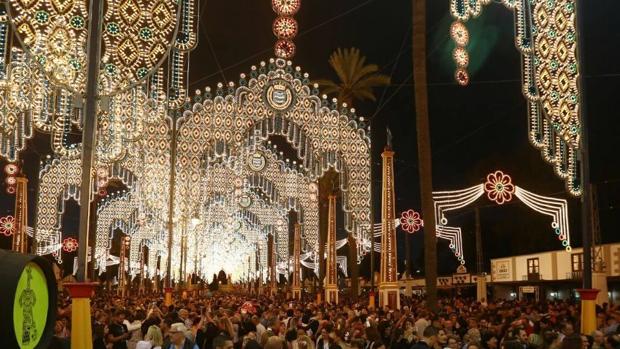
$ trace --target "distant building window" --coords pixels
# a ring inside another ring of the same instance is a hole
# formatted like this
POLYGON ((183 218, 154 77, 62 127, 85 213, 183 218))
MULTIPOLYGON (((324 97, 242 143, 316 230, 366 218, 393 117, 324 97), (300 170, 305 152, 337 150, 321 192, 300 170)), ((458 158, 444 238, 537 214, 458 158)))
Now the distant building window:
POLYGON ((528 274, 539 274, 539 258, 529 258, 531 259, 527 259, 528 274))
POLYGON ((583 253, 575 253, 571 255, 571 259, 572 263, 571 264, 573 273, 574 272, 579 272, 583 271, 583 253))

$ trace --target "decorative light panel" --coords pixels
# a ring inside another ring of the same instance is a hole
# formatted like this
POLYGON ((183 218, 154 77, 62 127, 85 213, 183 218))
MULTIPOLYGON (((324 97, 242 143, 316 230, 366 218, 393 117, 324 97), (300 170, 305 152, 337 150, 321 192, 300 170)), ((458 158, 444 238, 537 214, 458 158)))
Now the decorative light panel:
MULTIPOLYGON (((104 7, 102 30, 102 69, 100 77, 100 95, 111 95, 128 88, 146 78, 149 73, 160 64, 172 45, 180 6, 175 0, 158 0, 153 2, 141 0, 107 0, 104 7)), ((79 1, 39 0, 35 1, 11 0, 9 4, 10 13, 21 41, 39 63, 53 84, 75 91, 81 94, 85 93, 86 75, 86 51, 88 35, 88 1, 79 1)))
MULTIPOLYGON (((517 48, 523 55, 522 66, 523 93, 528 102, 529 138, 532 144, 541 150, 544 159, 553 165, 557 175, 565 180, 568 191, 575 196, 580 196, 582 192, 579 168, 580 139, 581 131, 579 83, 580 74, 577 56, 578 49, 576 25, 576 0, 528 0, 501 0, 504 5, 515 12, 515 41, 517 48)), ((469 35, 464 23, 471 18, 480 15, 483 5, 489 4, 491 0, 451 0, 451 13, 455 20, 451 28, 451 36, 456 44, 454 58, 457 66, 456 79, 459 84, 466 85, 469 80, 466 69, 469 58, 465 49, 467 45, 469 35)))

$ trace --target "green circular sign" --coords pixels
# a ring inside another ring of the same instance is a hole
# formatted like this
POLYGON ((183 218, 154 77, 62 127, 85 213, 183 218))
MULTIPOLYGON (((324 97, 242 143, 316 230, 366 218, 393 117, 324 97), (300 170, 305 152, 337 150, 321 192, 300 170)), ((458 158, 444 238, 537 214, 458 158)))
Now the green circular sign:
POLYGON ((13 319, 14 329, 18 345, 22 349, 26 349, 35 348, 43 336, 48 316, 49 296, 47 281, 45 274, 38 264, 32 262, 28 262, 22 272, 17 285, 13 307, 13 319))

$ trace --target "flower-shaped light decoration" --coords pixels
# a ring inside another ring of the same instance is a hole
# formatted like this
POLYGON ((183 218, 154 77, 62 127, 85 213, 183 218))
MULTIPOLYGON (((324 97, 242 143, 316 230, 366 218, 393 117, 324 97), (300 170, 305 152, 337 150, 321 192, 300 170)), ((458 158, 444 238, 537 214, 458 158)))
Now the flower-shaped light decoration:
POLYGON ((468 66, 469 62, 469 57, 468 53, 466 49, 462 47, 456 47, 453 51, 453 58, 458 68, 465 68, 468 66))
POLYGON ((15 232, 15 219, 13 216, 9 215, 10 216, 0 217, 0 234, 7 236, 12 236, 15 232))
POLYGON ((400 220, 401 225, 402 229, 409 233, 413 233, 419 231, 423 226, 423 221, 419 213, 411 209, 406 211, 402 212, 400 220))
POLYGON ((272 7, 275 13, 281 16, 292 16, 296 14, 299 10, 301 5, 301 0, 272 0, 272 7))
POLYGON ((451 25, 450 32, 451 37, 457 46, 467 46, 469 43, 469 33, 466 26, 460 21, 456 21, 451 25))
POLYGON ((62 243, 62 247, 63 251, 68 253, 73 252, 75 252, 78 248, 78 242, 75 238, 69 237, 64 239, 62 243))
POLYGON ((513 185, 511 177, 501 171, 496 171, 488 175, 485 184, 485 190, 489 199, 490 200, 495 202, 500 205, 512 200, 512 197, 515 192, 515 186, 513 185))
POLYGON ((278 17, 273 24, 273 31, 275 36, 280 39, 289 40, 293 38, 297 35, 298 29, 298 24, 293 18, 289 17, 278 17))
POLYGON ((278 58, 286 59, 290 59, 294 56, 296 51, 296 47, 294 43, 290 40, 283 40, 281 39, 276 42, 275 47, 275 53, 278 58))
POLYGON ((469 84, 469 75, 466 69, 462 68, 458 68, 455 73, 455 79, 458 84, 462 86, 465 86, 469 84))

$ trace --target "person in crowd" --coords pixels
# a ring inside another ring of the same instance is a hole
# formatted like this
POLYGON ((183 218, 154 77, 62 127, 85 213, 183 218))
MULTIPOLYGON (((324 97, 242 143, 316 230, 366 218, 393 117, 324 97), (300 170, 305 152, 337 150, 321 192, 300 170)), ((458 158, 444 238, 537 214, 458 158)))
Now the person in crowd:
POLYGON ((429 349, 434 348, 437 341, 437 337, 438 331, 435 327, 431 326, 426 326, 423 331, 421 340, 412 347, 412 349, 429 349))
POLYGON ((112 319, 107 336, 107 342, 112 344, 112 349, 128 349, 127 341, 131 336, 130 332, 129 332, 127 327, 124 323, 125 317, 125 312, 121 310, 116 310, 112 319))
POLYGON ((603 349, 605 345, 605 337, 602 331, 598 330, 596 330, 592 332, 591 336, 593 339, 592 348, 590 349, 603 349))
POLYGON ((148 329, 146 335, 144 336, 144 340, 140 341, 136 344, 136 349, 162 349, 163 341, 163 336, 159 327, 155 325, 151 325, 148 329))
POLYGON ((192 342, 190 338, 188 338, 191 334, 190 332, 183 322, 176 322, 171 325, 168 331, 169 335, 169 344, 165 345, 163 349, 200 349, 196 344, 192 342))

